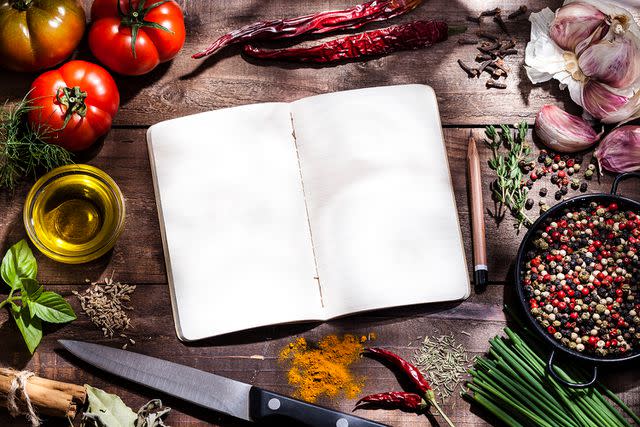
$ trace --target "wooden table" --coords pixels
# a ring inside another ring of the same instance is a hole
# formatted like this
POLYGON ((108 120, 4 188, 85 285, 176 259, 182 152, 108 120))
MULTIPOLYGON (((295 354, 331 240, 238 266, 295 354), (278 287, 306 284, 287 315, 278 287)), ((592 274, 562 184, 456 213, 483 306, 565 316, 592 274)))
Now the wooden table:
MULTIPOLYGON (((474 46, 460 46, 454 39, 420 51, 398 53, 381 58, 322 68, 244 61, 236 47, 201 62, 189 57, 224 32, 257 20, 296 15, 351 5, 353 0, 278 1, 274 0, 182 0, 187 26, 187 43, 178 58, 141 77, 116 77, 123 102, 101 152, 90 163, 106 171, 119 183, 127 199, 126 230, 110 255, 86 265, 70 266, 53 262, 38 254, 40 280, 67 298, 79 314, 80 306, 70 291, 85 289, 85 279, 95 280, 113 275, 117 280, 138 285, 134 300, 132 336, 137 343, 129 349, 210 371, 285 393, 290 393, 283 368, 275 360, 280 349, 298 335, 313 340, 330 333, 377 334, 377 343, 409 357, 425 335, 453 334, 472 356, 486 352, 489 338, 501 332, 506 323, 502 308, 504 301, 513 300, 513 282, 508 274, 522 235, 517 235, 509 218, 498 225, 487 217, 489 268, 492 283, 484 293, 475 294, 461 304, 409 307, 354 316, 321 324, 273 327, 185 346, 175 337, 145 137, 146 127, 161 120, 231 106, 270 101, 290 101, 310 95, 355 88, 406 83, 430 84, 437 94, 452 173, 459 217, 469 260, 471 256, 465 158, 467 138, 471 132, 481 138, 484 125, 526 120, 530 125, 542 104, 553 103, 575 111, 566 92, 561 92, 555 82, 532 87, 521 66, 530 26, 527 19, 508 23, 520 54, 507 60, 513 71, 506 90, 486 90, 483 79, 468 80, 455 61, 459 58, 471 62, 477 53, 474 46), (265 360, 232 357, 262 354, 265 360)), ((56 339, 67 338, 117 345, 122 342, 106 340, 82 313, 75 322, 60 328, 49 328, 36 354, 30 357, 13 322, 9 322, 4 310, 0 314, 0 364, 29 369, 45 377, 94 385, 118 394, 131 406, 137 408, 156 394, 77 363, 57 348, 56 339)), ((421 18, 443 18, 452 23, 463 24, 466 15, 478 15, 481 10, 498 6, 511 12, 521 4, 515 1, 429 0, 398 22, 421 18)), ((25 183, 14 192, 0 191, 0 248, 3 254, 9 246, 25 236, 21 215, 23 202, 31 183, 25 183)), ((168 420, 171 426, 203 425, 238 426, 247 424, 166 397, 164 402, 175 409, 168 420)), ((640 408, 640 368, 628 368, 622 371, 607 371, 602 379, 638 412, 640 408)), ((398 389, 397 381, 388 369, 367 359, 357 362, 353 371, 367 378, 364 393, 398 389)), ((448 400, 444 408, 458 426, 485 425, 493 420, 458 396, 448 400)), ((34 76, 0 71, 0 95, 14 101, 23 96, 34 76)), ((428 419, 396 411, 368 411, 360 414, 394 426, 428 425, 428 419)), ((612 178, 608 176, 592 183, 589 191, 608 190, 612 178)), ((324 401, 329 406, 350 412, 353 400, 324 401)), ((13 420, 1 412, 0 425, 23 425, 23 420, 13 420)), ((528 2, 530 10, 540 10, 546 2, 537 0, 528 2)), ((92 60, 85 44, 76 57, 92 60)), ((489 183, 491 174, 483 160, 483 173, 489 183)), ((483 27, 495 31, 494 25, 489 19, 483 27)), ((486 161, 489 152, 481 146, 482 159, 486 161)), ((485 185, 485 201, 490 200, 489 188, 485 185)), ((561 1, 553 1, 548 5, 555 9, 561 1)))

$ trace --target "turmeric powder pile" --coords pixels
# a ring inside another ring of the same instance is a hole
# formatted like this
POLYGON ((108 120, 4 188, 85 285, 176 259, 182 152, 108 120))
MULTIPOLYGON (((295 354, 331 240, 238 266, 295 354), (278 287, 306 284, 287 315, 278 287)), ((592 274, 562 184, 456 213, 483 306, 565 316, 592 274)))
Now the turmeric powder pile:
POLYGON ((294 397, 313 403, 322 395, 332 398, 343 396, 350 399, 357 398, 363 386, 364 380, 353 375, 350 370, 350 365, 360 357, 366 337, 359 338, 348 334, 340 338, 335 335, 327 336, 317 343, 317 346, 310 346, 304 338, 300 338, 283 348, 279 356, 280 363, 289 364, 288 377, 288 383, 295 387, 294 397))

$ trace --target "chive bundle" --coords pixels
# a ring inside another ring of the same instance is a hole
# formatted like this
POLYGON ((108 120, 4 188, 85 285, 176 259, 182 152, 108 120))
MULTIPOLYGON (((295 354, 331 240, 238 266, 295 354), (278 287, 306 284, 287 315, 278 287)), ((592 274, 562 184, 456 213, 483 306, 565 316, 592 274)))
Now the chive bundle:
MULTIPOLYGON (((632 426, 622 413, 613 406, 612 401, 630 418, 640 426, 640 418, 612 392, 600 384, 586 389, 577 389, 564 386, 548 375, 545 363, 536 351, 511 329, 505 328, 506 337, 495 337, 490 340, 490 349, 487 357, 480 357, 475 360, 474 368, 469 371, 472 378, 467 383, 468 392, 462 395, 477 403, 509 426, 576 427, 632 426)), ((564 370, 555 367, 556 373, 563 379, 570 382, 575 382, 584 378, 584 373, 575 370, 564 370)))

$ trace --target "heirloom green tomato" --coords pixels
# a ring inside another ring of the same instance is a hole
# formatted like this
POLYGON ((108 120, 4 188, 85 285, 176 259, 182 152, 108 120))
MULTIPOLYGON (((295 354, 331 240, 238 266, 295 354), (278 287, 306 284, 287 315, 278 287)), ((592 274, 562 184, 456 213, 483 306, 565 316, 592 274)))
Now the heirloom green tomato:
POLYGON ((85 27, 85 15, 82 7, 77 0, 0 0, 0 66, 17 71, 36 71, 54 66, 69 57, 80 41, 83 35, 85 27))

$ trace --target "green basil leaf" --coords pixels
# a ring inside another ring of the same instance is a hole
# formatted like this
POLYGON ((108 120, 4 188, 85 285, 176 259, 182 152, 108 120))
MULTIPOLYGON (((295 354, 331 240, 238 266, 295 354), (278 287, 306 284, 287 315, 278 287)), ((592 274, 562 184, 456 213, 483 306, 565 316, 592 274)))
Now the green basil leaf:
POLYGON ((43 292, 43 286, 41 286, 37 280, 28 278, 21 278, 23 293, 23 299, 26 294, 28 300, 36 300, 43 292))
POLYGON ((100 389, 85 385, 87 391, 88 403, 88 408, 84 415, 85 418, 94 423, 93 425, 102 425, 112 427, 133 427, 138 417, 117 395, 108 393, 100 389))
POLYGON ((33 314, 43 320, 52 323, 65 323, 76 319, 76 316, 70 304, 61 296, 54 292, 48 291, 43 291, 36 300, 31 300, 29 307, 33 314))
POLYGON ((13 289, 19 288, 21 284, 20 279, 25 278, 35 279, 37 274, 37 264, 34 256, 26 241, 23 239, 11 247, 3 259, 0 269, 0 274, 3 280, 13 289))
POLYGON ((12 307, 11 313, 18 327, 31 354, 33 354, 42 339, 42 327, 40 319, 36 318, 31 318, 26 307, 22 307, 18 309, 12 307))

